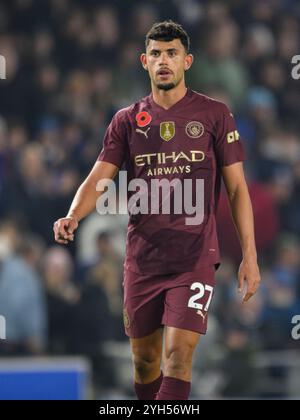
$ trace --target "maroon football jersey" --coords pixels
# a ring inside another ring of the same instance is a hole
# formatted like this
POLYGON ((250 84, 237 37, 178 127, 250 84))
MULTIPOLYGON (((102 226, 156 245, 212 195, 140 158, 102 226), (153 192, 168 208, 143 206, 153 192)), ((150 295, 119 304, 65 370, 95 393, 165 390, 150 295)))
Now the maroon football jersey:
MULTIPOLYGON (((169 179, 192 180, 193 188, 196 188, 196 179, 204 179, 204 215, 202 223, 195 225, 186 225, 186 213, 178 214, 171 210, 170 214, 132 214, 129 218, 126 249, 125 268, 137 273, 170 274, 196 270, 214 264, 218 267, 220 263, 219 247, 216 230, 216 213, 221 183, 221 167, 244 160, 244 149, 232 114, 224 104, 188 88, 184 97, 170 108, 166 110, 154 102, 152 94, 132 105, 117 112, 113 118, 105 134, 103 148, 97 160, 109 162, 121 168, 124 162, 129 181, 136 178, 144 179, 149 187, 153 179, 169 179)), ((129 199, 132 193, 128 193, 129 199)))

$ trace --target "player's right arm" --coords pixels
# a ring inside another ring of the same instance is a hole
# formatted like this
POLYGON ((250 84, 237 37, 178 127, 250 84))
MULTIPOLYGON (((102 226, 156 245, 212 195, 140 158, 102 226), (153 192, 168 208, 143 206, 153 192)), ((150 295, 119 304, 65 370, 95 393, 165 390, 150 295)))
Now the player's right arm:
POLYGON ((69 210, 67 216, 56 221, 53 226, 55 241, 60 244, 66 244, 74 239, 74 231, 77 229, 79 222, 96 208, 96 203, 102 192, 96 190, 96 187, 99 181, 106 179, 113 179, 119 170, 119 167, 111 163, 102 161, 97 161, 89 174, 85 180, 80 186, 75 195, 69 210))

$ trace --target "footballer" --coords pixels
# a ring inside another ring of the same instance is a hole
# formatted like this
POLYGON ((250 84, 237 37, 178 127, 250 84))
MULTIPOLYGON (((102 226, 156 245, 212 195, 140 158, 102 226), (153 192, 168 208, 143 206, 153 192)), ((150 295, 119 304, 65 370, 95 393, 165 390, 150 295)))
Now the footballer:
POLYGON ((149 185, 152 179, 203 180, 204 184, 203 218, 199 224, 190 225, 186 223, 186 215, 172 211, 168 214, 129 214, 123 286, 124 290, 124 326, 131 345, 134 369, 134 384, 137 398, 143 400, 188 400, 191 388, 191 374, 193 354, 201 335, 206 333, 209 308, 215 287, 215 272, 221 263, 216 228, 216 214, 222 178, 225 185, 234 222, 238 233, 243 255, 238 274, 238 289, 240 293, 245 289, 243 299, 245 303, 255 294, 260 284, 260 275, 257 260, 252 207, 242 165, 245 158, 244 148, 232 114, 225 104, 195 91, 185 85, 185 72, 192 66, 193 56, 190 52, 190 38, 182 26, 172 21, 155 23, 146 36, 146 50, 140 57, 143 68, 148 72, 151 83, 151 93, 129 107, 119 110, 114 116, 105 134, 103 147, 93 168, 76 193, 67 216, 55 222, 54 227, 55 240, 62 245, 74 239, 74 233, 82 219, 94 210, 100 193, 95 189, 99 180, 107 179, 112 180, 124 164, 129 180, 142 179, 149 185))

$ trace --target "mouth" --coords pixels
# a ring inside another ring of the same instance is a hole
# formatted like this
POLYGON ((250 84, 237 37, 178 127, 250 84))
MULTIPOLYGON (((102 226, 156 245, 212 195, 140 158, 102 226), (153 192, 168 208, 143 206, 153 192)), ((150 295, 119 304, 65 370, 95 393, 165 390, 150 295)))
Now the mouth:
POLYGON ((173 74, 172 73, 169 69, 161 69, 157 71, 157 75, 164 78, 169 76, 173 74))

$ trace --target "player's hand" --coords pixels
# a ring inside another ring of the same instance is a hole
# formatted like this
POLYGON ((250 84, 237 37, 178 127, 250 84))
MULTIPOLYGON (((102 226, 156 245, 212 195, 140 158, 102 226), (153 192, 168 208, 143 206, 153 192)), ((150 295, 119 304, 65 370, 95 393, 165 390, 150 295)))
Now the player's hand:
POLYGON ((244 259, 240 265, 238 275, 238 293, 242 293, 244 289, 245 283, 247 284, 247 288, 246 293, 243 298, 243 303, 248 302, 255 294, 260 287, 261 279, 259 268, 257 262, 255 258, 251 258, 247 259, 244 259))
POLYGON ((74 232, 77 228, 78 226, 78 222, 76 218, 77 217, 71 216, 73 217, 68 217, 62 218, 58 220, 54 223, 53 228, 55 239, 56 242, 60 244, 68 244, 69 241, 73 241, 74 239, 74 232))

